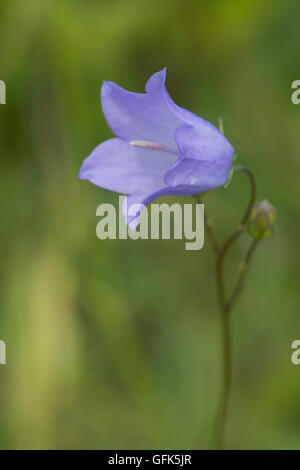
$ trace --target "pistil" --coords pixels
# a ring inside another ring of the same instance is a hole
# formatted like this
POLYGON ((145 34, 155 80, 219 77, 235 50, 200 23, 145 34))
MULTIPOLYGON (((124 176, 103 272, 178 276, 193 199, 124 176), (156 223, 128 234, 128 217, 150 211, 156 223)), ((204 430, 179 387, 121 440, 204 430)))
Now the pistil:
POLYGON ((177 152, 162 144, 161 144, 154 142, 142 140, 133 140, 129 142, 131 146, 149 149, 150 150, 154 150, 161 151, 177 155, 177 152))

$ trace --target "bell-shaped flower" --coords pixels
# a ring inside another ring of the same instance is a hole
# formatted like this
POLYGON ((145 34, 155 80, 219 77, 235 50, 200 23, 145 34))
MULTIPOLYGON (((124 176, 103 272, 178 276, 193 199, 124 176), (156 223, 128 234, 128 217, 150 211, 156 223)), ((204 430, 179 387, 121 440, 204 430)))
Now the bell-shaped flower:
POLYGON ((84 160, 79 172, 79 178, 88 180, 97 186, 128 195, 124 203, 124 214, 127 224, 134 230, 139 222, 139 212, 129 216, 130 207, 134 204, 146 205, 158 197, 165 195, 191 195, 200 194, 225 184, 231 168, 234 151, 233 147, 225 137, 213 124, 178 106, 172 100, 165 87, 166 69, 152 75, 146 84, 146 93, 136 93, 128 91, 111 82, 104 81, 101 91, 101 101, 103 112, 110 128, 117 137, 107 140, 95 148, 89 157, 84 160))

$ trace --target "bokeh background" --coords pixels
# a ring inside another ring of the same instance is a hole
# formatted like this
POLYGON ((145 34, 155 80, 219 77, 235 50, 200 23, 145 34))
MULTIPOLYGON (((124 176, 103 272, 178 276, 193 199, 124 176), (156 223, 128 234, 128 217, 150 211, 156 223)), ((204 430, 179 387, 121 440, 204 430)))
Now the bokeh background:
MULTIPOLYGON (((300 368, 291 363, 291 342, 300 338, 300 251, 299 236, 300 108, 291 103, 291 82, 299 78, 300 4, 295 0, 194 1, 190 0, 0 0, 0 78, 7 83, 7 104, 0 106, 1 171, 0 175, 1 249, 0 338, 7 343, 7 365, 0 367, 0 448, 70 448, 79 449, 210 448, 211 434, 220 388, 220 322, 215 289, 213 254, 208 242, 200 252, 184 251, 184 241, 98 240, 95 234, 97 206, 103 202, 117 203, 118 195, 76 179, 82 161, 98 143, 112 136, 100 109, 99 92, 102 80, 111 80, 133 91, 143 91, 148 76, 167 65, 167 87, 175 102, 216 124, 222 115, 227 136, 237 149, 242 163, 250 167, 256 175, 259 199, 267 198, 279 211, 274 237, 262 243, 256 251, 244 292, 232 314, 233 384, 226 434, 227 448, 300 448, 300 368)), ((241 173, 227 190, 219 189, 206 195, 205 203, 220 240, 224 240, 239 221, 248 197, 248 181, 241 173)), ((237 276, 239 263, 250 240, 247 234, 239 239, 228 260, 226 278, 229 288, 237 276)), ((191 202, 187 197, 164 198, 169 202, 191 202)))

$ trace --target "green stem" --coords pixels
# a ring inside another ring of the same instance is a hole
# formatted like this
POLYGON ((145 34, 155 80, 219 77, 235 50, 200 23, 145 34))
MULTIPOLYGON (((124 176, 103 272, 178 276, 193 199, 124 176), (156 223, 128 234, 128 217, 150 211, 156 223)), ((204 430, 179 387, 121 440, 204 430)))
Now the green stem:
MULTIPOLYGON (((219 245, 214 235, 213 229, 212 227, 212 223, 211 219, 208 218, 205 211, 204 212, 204 220, 205 230, 208 237, 217 256, 219 254, 220 250, 219 245)), ((203 204, 203 202, 201 198, 201 195, 196 195, 194 196, 199 204, 203 204)))
MULTIPOLYGON (((214 236, 212 234, 211 225, 207 230, 209 239, 213 242, 213 246, 216 254, 216 274, 218 298, 221 315, 222 341, 223 365, 222 390, 220 402, 215 424, 214 433, 214 448, 222 448, 223 444, 224 431, 226 422, 231 385, 231 363, 230 328, 229 315, 234 300, 243 287, 244 275, 239 281, 228 303, 226 300, 226 292, 224 278, 224 262, 225 256, 232 245, 244 231, 246 223, 250 214, 251 209, 256 197, 256 186, 254 177, 251 171, 247 168, 243 166, 238 166, 236 170, 245 172, 249 178, 250 182, 250 199, 240 225, 237 228, 227 240, 221 249, 216 245, 214 236)), ((256 245, 256 243, 246 257, 247 265, 256 245)))
POLYGON ((230 390, 231 382, 231 356, 229 315, 226 311, 225 288, 222 270, 222 263, 220 262, 220 258, 217 258, 217 282, 221 315, 222 346, 222 359, 223 363, 222 368, 222 391, 215 423, 213 439, 213 447, 216 449, 221 449, 223 444, 223 437, 226 420, 230 390))
POLYGON ((243 288, 245 281, 246 273, 247 273, 250 261, 256 247, 257 247, 258 243, 259 240, 255 239, 254 238, 249 248, 244 261, 242 264, 241 269, 240 275, 236 285, 231 295, 231 296, 226 305, 226 310, 227 312, 231 311, 234 303, 241 292, 243 288))

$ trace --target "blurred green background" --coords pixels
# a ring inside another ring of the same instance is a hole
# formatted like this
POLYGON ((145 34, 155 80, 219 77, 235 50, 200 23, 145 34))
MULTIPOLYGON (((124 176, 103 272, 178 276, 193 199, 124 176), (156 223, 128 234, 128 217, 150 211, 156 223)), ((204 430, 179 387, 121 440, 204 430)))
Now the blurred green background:
MULTIPOLYGON (((300 448, 300 367, 291 364, 291 342, 300 338, 300 251, 299 236, 300 108, 291 103, 291 82, 300 78, 299 62, 300 34, 300 4, 295 0, 194 1, 180 0, 0 0, 1 79, 7 82, 7 105, 0 105, 1 161, 1 253, 0 338, 7 343, 7 365, 0 367, 0 448, 134 448, 208 448, 220 389, 220 321, 216 296, 213 256, 208 240, 201 252, 185 251, 183 241, 97 240, 95 208, 103 202, 117 203, 118 195, 76 179, 82 161, 98 143, 112 136, 100 109, 99 92, 102 80, 111 80, 133 91, 143 91, 148 76, 167 65, 167 87, 175 102, 214 123, 223 116, 226 134, 237 149, 242 162, 256 173, 259 199, 267 198, 279 211, 274 237, 262 243, 255 254, 245 290, 232 314, 233 384, 226 434, 227 448, 300 448)), ((219 189, 207 195, 205 203, 221 241, 239 221, 248 197, 248 180, 239 174, 227 190, 219 189)), ((239 239, 227 262, 227 282, 230 287, 236 277, 240 260, 250 240, 247 234, 239 239)), ((170 202, 191 202, 189 197, 164 198, 170 202)))

